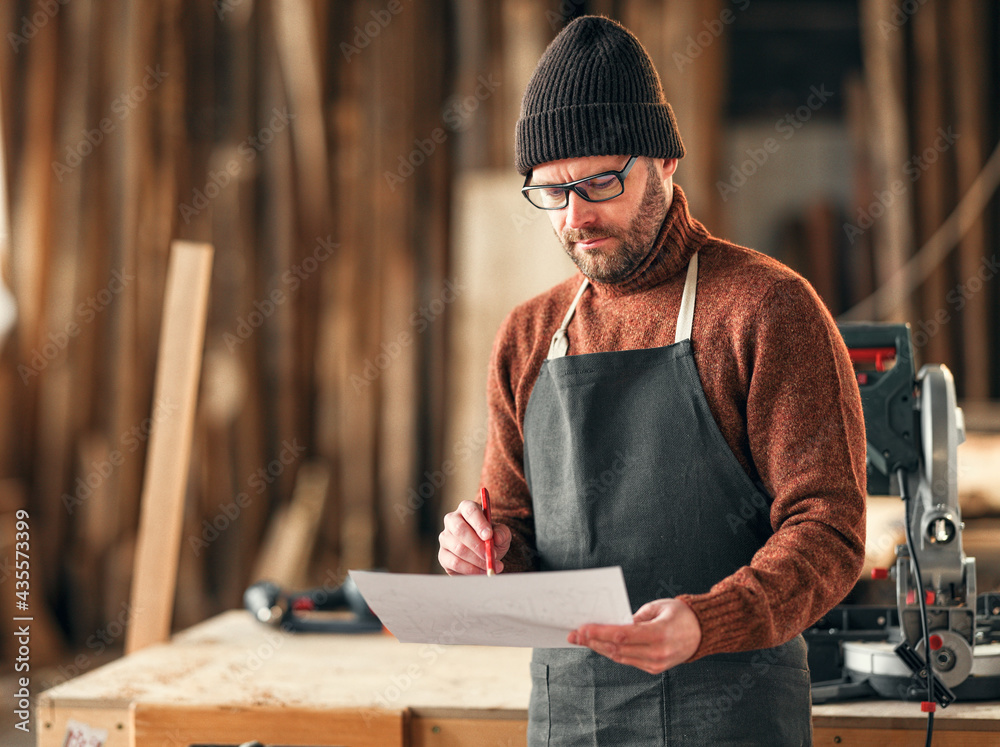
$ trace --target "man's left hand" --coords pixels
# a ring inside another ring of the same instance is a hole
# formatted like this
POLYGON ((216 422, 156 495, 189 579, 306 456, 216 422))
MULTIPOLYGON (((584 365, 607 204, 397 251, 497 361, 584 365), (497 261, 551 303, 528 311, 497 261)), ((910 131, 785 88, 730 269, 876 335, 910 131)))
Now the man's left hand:
POLYGON ((633 623, 629 625, 607 625, 589 624, 572 631, 567 638, 569 643, 588 647, 600 654, 616 662, 637 667, 651 674, 658 674, 688 660, 697 650, 701 640, 701 628, 697 617, 688 605, 675 599, 661 599, 652 601, 642 606, 633 616, 633 623))

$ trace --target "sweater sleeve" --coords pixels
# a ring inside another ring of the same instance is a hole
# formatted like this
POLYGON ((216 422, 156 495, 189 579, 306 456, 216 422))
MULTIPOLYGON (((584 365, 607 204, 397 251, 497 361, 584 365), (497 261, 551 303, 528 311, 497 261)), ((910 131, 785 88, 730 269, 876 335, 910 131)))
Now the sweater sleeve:
POLYGON ((738 356, 749 375, 746 416, 748 440, 754 464, 772 499, 770 517, 773 534, 748 565, 714 585, 706 594, 678 596, 694 610, 702 627, 702 641, 692 660, 716 653, 771 647, 792 639, 843 599, 858 579, 865 552, 865 431, 859 391, 847 350, 832 317, 810 286, 800 278, 781 281, 761 301, 748 330, 744 331, 738 356))
POLYGON ((505 573, 534 570, 537 564, 532 503, 523 468, 524 445, 515 392, 517 385, 515 378, 524 366, 515 367, 517 345, 512 312, 503 323, 495 339, 488 370, 487 386, 488 428, 481 482, 490 491, 493 520, 509 527, 512 533, 511 547, 503 560, 505 573))

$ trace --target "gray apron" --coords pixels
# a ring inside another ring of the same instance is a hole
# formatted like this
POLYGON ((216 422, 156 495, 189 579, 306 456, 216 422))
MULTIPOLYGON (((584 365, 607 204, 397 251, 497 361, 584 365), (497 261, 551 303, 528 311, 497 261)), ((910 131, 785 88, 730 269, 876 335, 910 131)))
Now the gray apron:
MULTIPOLYGON (((621 565, 634 611, 647 602, 684 593, 699 594, 748 563, 770 535, 769 496, 752 482, 731 451, 709 409, 695 365, 690 337, 697 281, 697 253, 690 260, 673 346, 568 356, 567 326, 588 283, 584 281, 552 343, 526 409, 524 468, 531 495, 541 571, 621 565)), ((810 685, 804 640, 800 636, 772 649, 712 655, 656 675, 612 661, 585 648, 535 649, 530 667, 533 685, 529 710, 528 745, 805 745, 811 743, 810 685)))

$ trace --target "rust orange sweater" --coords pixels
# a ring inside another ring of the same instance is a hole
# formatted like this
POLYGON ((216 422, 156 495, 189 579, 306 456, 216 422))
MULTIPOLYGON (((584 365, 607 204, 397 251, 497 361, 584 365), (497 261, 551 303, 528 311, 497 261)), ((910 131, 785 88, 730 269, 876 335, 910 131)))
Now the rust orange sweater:
MULTIPOLYGON (((694 658, 722 652, 772 647, 793 638, 840 601, 857 581, 864 556, 865 438, 860 396, 847 351, 830 314, 807 281, 773 258, 716 238, 690 216, 682 190, 675 185, 673 202, 650 254, 630 277, 614 285, 596 283, 583 295, 569 329, 570 355, 672 345, 688 259, 699 251, 699 273, 692 336, 694 356, 708 404, 727 443, 752 480, 761 482, 773 498, 769 514, 774 534, 747 565, 703 594, 678 596, 694 610, 702 626, 702 641, 694 658)), ((504 564, 507 572, 533 569, 534 545, 532 505, 523 470, 524 413, 548 347, 584 276, 579 273, 514 309, 504 321, 494 343, 488 378, 489 426, 482 480, 493 496, 493 518, 511 527, 514 539, 504 564)))

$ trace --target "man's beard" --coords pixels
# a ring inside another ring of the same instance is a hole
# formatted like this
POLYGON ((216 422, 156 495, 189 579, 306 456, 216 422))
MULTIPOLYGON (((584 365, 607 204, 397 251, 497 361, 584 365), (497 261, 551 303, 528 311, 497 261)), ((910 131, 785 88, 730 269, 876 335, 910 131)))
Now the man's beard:
POLYGON ((601 226, 594 228, 570 229, 558 236, 566 252, 584 275, 594 281, 605 283, 616 283, 628 277, 647 257, 667 212, 665 189, 652 163, 648 162, 647 179, 643 196, 634 218, 627 227, 601 226), (592 251, 574 250, 574 243, 608 236, 619 245, 605 245, 592 251))

